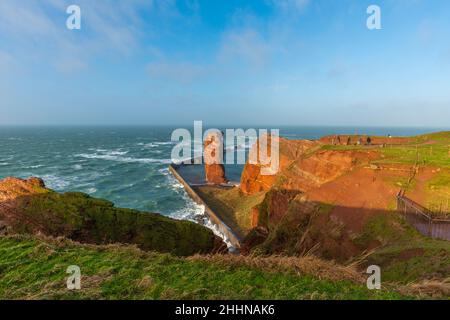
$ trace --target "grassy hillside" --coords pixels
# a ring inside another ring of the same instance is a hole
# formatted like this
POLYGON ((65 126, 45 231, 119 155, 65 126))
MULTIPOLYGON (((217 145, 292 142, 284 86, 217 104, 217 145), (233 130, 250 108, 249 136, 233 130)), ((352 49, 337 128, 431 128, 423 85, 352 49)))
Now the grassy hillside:
MULTIPOLYGON (((375 163, 396 164, 415 164, 417 160, 419 165, 425 165, 441 167, 449 167, 450 130, 445 132, 441 132, 411 137, 407 143, 398 145, 387 145, 383 148, 377 147, 378 152, 382 155, 382 159, 373 162, 375 163)), ((324 145, 321 149, 332 150, 352 150, 367 149, 367 146, 349 145, 324 145)))
MULTIPOLYGON (((443 283, 450 279, 450 241, 434 239, 423 236, 407 223, 401 216, 390 213, 380 213, 369 218, 360 233, 354 233, 349 237, 345 236, 343 224, 329 218, 330 207, 317 206, 316 211, 299 214, 299 209, 294 207, 299 204, 294 201, 291 205, 293 210, 288 212, 277 226, 273 229, 264 242, 253 248, 255 253, 269 254, 278 253, 288 255, 295 255, 302 251, 313 252, 324 259, 334 259, 345 264, 356 262, 363 268, 374 264, 381 267, 383 274, 383 279, 394 282, 405 283, 434 279, 443 283), (355 250, 353 255, 344 259, 346 253, 351 252, 355 250)), ((448 289, 450 298, 450 285, 446 284, 448 289)))
POLYGON ((423 279, 439 279, 443 282, 450 280, 450 241, 434 239, 423 236, 403 220, 395 216, 384 215, 372 218, 366 225, 363 233, 355 240, 369 242, 378 239, 384 244, 373 251, 371 255, 367 258, 366 264, 377 264, 383 269, 384 278, 388 281, 394 281, 406 283, 423 279))
POLYGON ((140 251, 138 248, 115 245, 104 246, 80 245, 64 239, 36 238, 29 236, 0 237, 0 299, 407 299, 413 297, 395 292, 385 287, 379 291, 372 291, 367 289, 361 277, 351 269, 342 267, 313 258, 281 258, 273 257, 268 260, 261 258, 250 258, 227 256, 196 256, 188 258, 177 258, 167 254, 140 251), (81 268, 82 278, 81 283, 82 289, 78 291, 70 291, 66 289, 66 268, 70 265, 77 265, 81 268))

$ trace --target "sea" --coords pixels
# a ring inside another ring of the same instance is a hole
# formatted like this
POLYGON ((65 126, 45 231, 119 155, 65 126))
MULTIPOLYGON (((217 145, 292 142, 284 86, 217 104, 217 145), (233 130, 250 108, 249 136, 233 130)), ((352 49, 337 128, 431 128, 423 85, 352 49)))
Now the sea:
MULTIPOLYGON (((171 141, 172 130, 180 127, 146 126, 127 127, 123 126, 106 126, 90 127, 82 126, 60 127, 56 126, 42 127, 22 127, 2 126, 0 130, 0 179, 11 176, 22 178, 34 176, 42 178, 48 187, 58 192, 77 191, 86 193, 92 196, 106 199, 112 202, 118 207, 130 208, 150 212, 156 212, 173 218, 197 221, 199 216, 203 215, 203 208, 192 201, 186 193, 181 184, 169 173, 168 166, 171 162, 171 152, 176 143, 171 141)), ((360 134, 405 136, 443 130, 439 128, 371 128, 339 127, 261 127, 280 129, 280 135, 289 139, 315 139, 325 135, 336 134, 360 134)), ((238 180, 244 165, 232 165, 227 167, 227 175, 232 180, 238 180)), ((246 150, 250 146, 240 146, 246 150)))

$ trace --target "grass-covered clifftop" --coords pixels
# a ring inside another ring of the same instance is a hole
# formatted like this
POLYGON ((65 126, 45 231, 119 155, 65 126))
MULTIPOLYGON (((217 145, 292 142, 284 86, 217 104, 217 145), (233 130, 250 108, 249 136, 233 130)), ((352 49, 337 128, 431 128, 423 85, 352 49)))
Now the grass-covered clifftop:
POLYGON ((63 236, 77 241, 96 244, 115 243, 122 243, 135 244, 145 250, 155 250, 161 252, 167 252, 177 255, 187 255, 212 252, 220 242, 210 230, 200 225, 187 221, 179 221, 157 214, 128 209, 117 208, 109 201, 94 198, 82 193, 57 193, 45 188, 37 180, 33 182, 11 178, 0 181, 0 220, 8 226, 9 232, 24 234, 42 233, 46 235, 57 236, 63 236))
POLYGON ((171 255, 142 251, 134 247, 117 245, 101 246, 77 244, 65 239, 37 238, 29 236, 0 237, 0 299, 409 299, 415 297, 408 287, 396 292, 388 283, 382 290, 368 290, 361 275, 350 268, 346 268, 311 257, 297 258, 249 258, 228 255, 196 256, 185 258, 178 258, 171 255), (81 290, 71 291, 66 288, 66 270, 69 265, 78 265, 81 270, 81 290))

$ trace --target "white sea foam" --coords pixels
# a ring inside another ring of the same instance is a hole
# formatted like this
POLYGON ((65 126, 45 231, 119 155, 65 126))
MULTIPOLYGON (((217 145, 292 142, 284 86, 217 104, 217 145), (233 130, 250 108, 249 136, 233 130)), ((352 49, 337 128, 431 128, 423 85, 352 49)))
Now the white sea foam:
POLYGON ((223 239, 224 243, 226 244, 230 251, 236 250, 228 239, 217 227, 205 214, 205 207, 198 204, 189 197, 181 183, 178 182, 172 175, 168 175, 169 184, 182 198, 186 204, 184 208, 174 212, 169 217, 180 220, 187 220, 192 221, 198 223, 200 219, 203 225, 208 228, 212 230, 214 234, 223 239))
POLYGON ((46 186, 51 189, 57 190, 58 191, 66 189, 70 184, 70 182, 60 177, 54 175, 48 174, 44 175, 40 177, 44 180, 46 186))
POLYGON ((82 170, 83 168, 84 167, 80 164, 76 164, 72 167, 76 170, 82 170))
POLYGON ((161 168, 163 169, 159 169, 158 172, 165 176, 167 176, 171 173, 170 172, 168 168, 161 168))
POLYGON ((29 168, 34 169, 44 167, 44 165, 32 165, 25 168, 29 168))
POLYGON ((143 143, 141 142, 136 145, 141 146, 142 146, 146 148, 156 148, 160 146, 168 145, 172 145, 176 142, 169 141, 167 142, 157 142, 143 143))
POLYGON ((107 155, 116 156, 124 155, 128 153, 128 151, 114 150, 112 151, 107 151, 106 153, 107 155))
POLYGON ((161 145, 172 145, 176 143, 177 142, 170 141, 166 141, 164 142, 154 142, 154 144, 158 146, 161 145))
POLYGON ((158 146, 154 143, 138 143, 139 146, 142 146, 146 148, 153 148, 158 146))
POLYGON ((211 220, 205 215, 203 218, 203 224, 208 228, 212 230, 215 235, 221 238, 227 246, 230 251, 234 251, 236 249, 235 248, 231 243, 227 236, 220 232, 220 231, 217 226, 218 225, 213 224, 211 220))
POLYGON ((109 150, 98 148, 90 148, 87 150, 91 151, 100 152, 106 152, 109 150))
POLYGON ((119 154, 110 154, 112 153, 106 154, 100 154, 97 153, 93 154, 79 154, 74 156, 79 157, 80 157, 88 159, 97 159, 101 160, 114 161, 126 163, 144 163, 148 164, 153 163, 168 164, 172 163, 170 159, 166 159, 144 158, 124 157, 119 154))

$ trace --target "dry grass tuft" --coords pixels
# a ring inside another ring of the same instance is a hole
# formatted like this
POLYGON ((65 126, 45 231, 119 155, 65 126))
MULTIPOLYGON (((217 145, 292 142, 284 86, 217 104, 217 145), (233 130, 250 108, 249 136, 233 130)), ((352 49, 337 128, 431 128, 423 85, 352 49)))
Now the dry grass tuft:
POLYGON ((411 283, 407 285, 401 287, 397 290, 402 294, 420 297, 420 298, 445 299, 450 299, 450 278, 444 280, 426 280, 419 282, 415 283, 411 283))
MULTIPOLYGON (((13 233, 2 237, 6 239, 12 239, 18 241, 22 241, 37 240, 42 241, 34 251, 40 254, 39 250, 46 250, 48 255, 54 254, 57 249, 79 248, 92 249, 99 251, 113 251, 131 253, 137 256, 148 257, 152 257, 156 255, 164 255, 164 253, 158 253, 154 251, 145 251, 141 249, 135 244, 114 243, 108 244, 94 244, 78 242, 65 237, 60 236, 58 237, 48 236, 41 233, 34 235, 13 233)), ((174 259, 178 259, 178 257, 174 257, 174 259)))
POLYGON ((261 257, 259 256, 242 256, 230 255, 195 255, 187 258, 187 260, 194 261, 202 261, 217 264, 223 266, 245 266, 253 268, 258 268, 270 272, 293 272, 300 276, 309 275, 325 280, 337 281, 344 280, 360 283, 365 281, 364 277, 352 266, 342 266, 333 262, 325 261, 313 256, 296 257, 276 256, 261 257))

